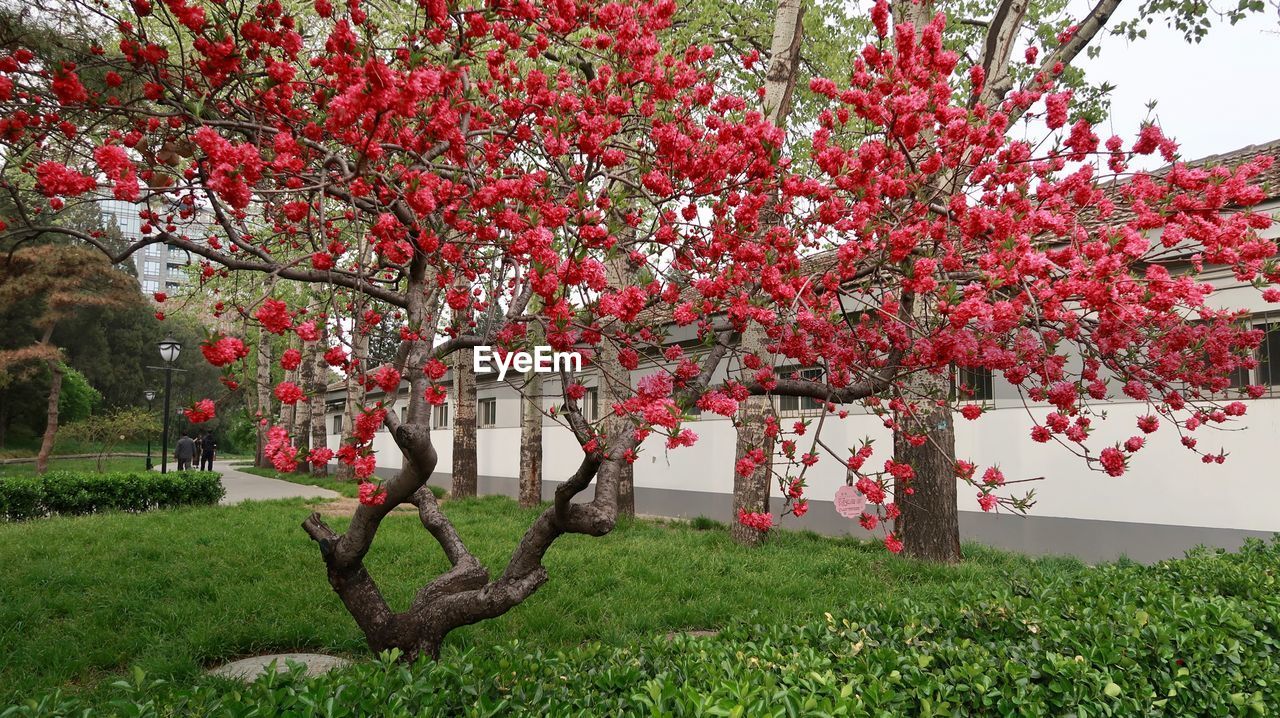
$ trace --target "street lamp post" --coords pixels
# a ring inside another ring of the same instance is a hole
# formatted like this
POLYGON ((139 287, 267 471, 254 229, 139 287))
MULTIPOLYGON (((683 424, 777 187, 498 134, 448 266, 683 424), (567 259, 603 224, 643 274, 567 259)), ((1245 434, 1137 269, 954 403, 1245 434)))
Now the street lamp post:
MULTIPOLYGON (((151 450, 151 437, 149 431, 147 433, 147 444, 146 471, 152 470, 153 466, 151 450)), ((144 396, 148 403, 148 411, 149 415, 153 412, 152 403, 156 395, 155 391, 151 389, 144 390, 144 396)))
POLYGON ((157 344, 162 358, 165 364, 164 413, 162 437, 163 444, 162 449, 161 473, 167 473, 167 457, 170 444, 169 439, 169 432, 171 381, 174 361, 178 358, 182 345, 170 336, 157 344))

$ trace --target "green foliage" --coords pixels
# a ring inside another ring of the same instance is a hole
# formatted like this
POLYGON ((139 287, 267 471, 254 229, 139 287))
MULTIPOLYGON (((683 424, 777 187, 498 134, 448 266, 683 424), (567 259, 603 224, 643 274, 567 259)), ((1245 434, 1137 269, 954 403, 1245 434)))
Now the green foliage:
POLYGON ((705 516, 699 515, 690 521, 690 526, 696 530, 724 530, 728 527, 723 523, 705 516))
POLYGON ((101 394, 93 387, 82 373, 70 366, 64 364, 61 369, 64 373, 58 405, 59 423, 79 422, 87 419, 102 400, 101 394))
POLYGON ((223 454, 254 454, 256 450, 257 432, 257 427, 247 411, 239 411, 229 415, 222 428, 222 439, 221 450, 223 454))
MULTIPOLYGON (((908 595, 848 606, 800 623, 781 623, 755 616, 733 622, 715 637, 655 636, 621 647, 592 642, 564 650, 543 649, 516 642, 457 653, 438 663, 400 664, 393 654, 328 675, 308 679, 299 668, 284 676, 269 675, 246 688, 212 680, 188 687, 148 678, 142 671, 114 684, 106 708, 119 715, 325 716, 510 715, 598 716, 995 715, 1045 716, 1264 715, 1280 703, 1280 594, 1277 590, 1280 543, 1251 542, 1238 554, 1194 552, 1189 558, 1148 567, 1119 565, 1038 581, 1022 579, 976 586, 959 583, 933 601, 908 595)), ((82 701, 57 695, 11 709, 4 718, 77 715, 88 706, 82 701)))
POLYGON ((219 474, 212 472, 176 472, 164 474, 153 472, 90 473, 86 472, 52 471, 38 477, 0 477, 0 515, 11 520, 22 520, 52 515, 79 515, 110 511, 140 512, 155 508, 171 508, 179 506, 215 504, 224 494, 219 474))
MULTIPOLYGON (((106 686, 136 664, 151 675, 185 685, 197 679, 207 667, 246 656, 282 651, 310 650, 368 658, 366 642, 328 583, 317 547, 299 527, 317 502, 298 499, 131 514, 120 512, 0 524, 0 637, 0 707, 70 685, 100 705, 106 686)), ((606 537, 565 536, 544 558, 551 579, 531 598, 503 616, 451 632, 443 650, 447 662, 473 648, 506 644, 514 639, 552 652, 594 641, 625 647, 671 631, 720 628, 754 612, 767 613, 771 622, 807 621, 839 606, 873 604, 909 593, 928 604, 958 586, 1007 583, 1010 576, 1039 581, 1050 575, 1072 576, 1087 569, 1071 559, 1030 559, 977 546, 967 546, 962 566, 942 568, 898 559, 872 543, 778 531, 766 545, 751 550, 733 543, 725 531, 694 531, 683 523, 640 520, 623 522, 606 537)), ((365 560, 394 610, 405 610, 424 583, 449 568, 448 561, 425 532, 415 511, 394 511, 382 522, 377 540, 365 560)), ((441 506, 478 558, 497 576, 539 509, 519 509, 511 499, 446 500, 441 506)), ((347 529, 345 517, 327 519, 337 532, 347 529)))
POLYGON ((140 408, 126 408, 115 410, 105 414, 95 415, 68 425, 60 429, 58 437, 90 445, 98 456, 98 468, 101 472, 105 455, 121 442, 143 440, 150 436, 155 436, 161 431, 160 423, 152 411, 140 408))

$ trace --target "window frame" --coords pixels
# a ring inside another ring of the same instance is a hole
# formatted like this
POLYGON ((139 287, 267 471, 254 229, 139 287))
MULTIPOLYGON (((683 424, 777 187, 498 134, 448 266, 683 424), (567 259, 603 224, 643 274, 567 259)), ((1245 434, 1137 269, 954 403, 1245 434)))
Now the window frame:
POLYGON ((431 420, 431 429, 444 429, 450 427, 450 402, 446 401, 432 407, 431 420))
POLYGON ((477 400, 477 428, 491 428, 497 425, 497 397, 484 397, 477 400))
MULTIPOLYGON (((809 397, 799 397, 774 395, 774 410, 780 418, 789 418, 818 416, 824 412, 827 402, 809 397), (793 402, 795 406, 784 406, 793 402)), ((789 366, 775 369, 774 374, 780 379, 790 379, 792 375, 799 374, 800 378, 821 379, 825 373, 825 369, 821 367, 807 367, 789 366)))

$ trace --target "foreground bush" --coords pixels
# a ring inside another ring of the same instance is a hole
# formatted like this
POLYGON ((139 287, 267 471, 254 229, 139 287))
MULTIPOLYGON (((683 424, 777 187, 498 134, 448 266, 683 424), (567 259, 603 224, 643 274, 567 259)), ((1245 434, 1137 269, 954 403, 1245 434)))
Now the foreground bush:
MULTIPOLYGON (((1217 716, 1272 715, 1280 705, 1280 543, 1251 542, 1238 555, 1204 551, 1151 567, 1111 564, 1076 577, 977 589, 962 586, 940 601, 920 602, 908 596, 888 596, 879 605, 846 607, 806 625, 772 625, 743 621, 710 638, 660 637, 626 648, 589 644, 567 651, 538 651, 520 644, 462 653, 440 663, 399 664, 390 656, 323 677, 269 676, 250 686, 213 682, 186 688, 141 676, 116 684, 116 694, 96 712, 113 715, 325 716, 508 715, 705 715, 750 716, 841 715, 1217 716)), ((95 706, 55 694, 0 713, 3 718, 80 715, 95 706)))
POLYGON ((224 494, 219 474, 214 472, 130 472, 100 473, 61 471, 52 471, 37 477, 0 477, 0 517, 18 520, 57 514, 78 515, 107 511, 144 511, 154 508, 168 508, 187 505, 204 505, 216 503, 224 494))

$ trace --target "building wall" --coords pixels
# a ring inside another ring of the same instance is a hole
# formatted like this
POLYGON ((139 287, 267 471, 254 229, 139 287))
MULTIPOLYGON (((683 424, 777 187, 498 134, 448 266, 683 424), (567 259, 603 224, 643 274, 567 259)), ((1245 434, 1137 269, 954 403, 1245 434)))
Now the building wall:
MULTIPOLYGON (((187 284, 189 279, 186 267, 196 260, 194 256, 184 250, 159 244, 152 244, 133 254, 132 258, 143 293, 149 296, 157 292, 174 293, 187 284)), ((115 222, 125 241, 132 244, 147 238, 141 232, 142 222, 139 213, 139 206, 133 203, 115 199, 110 199, 101 203, 101 209, 107 220, 115 222)), ((198 228, 202 233, 211 220, 203 216, 182 229, 189 233, 198 228)))
MULTIPOLYGON (((1024 408, 1009 406, 994 408, 976 421, 957 420, 957 454, 982 466, 998 464, 1009 480, 1036 479, 1020 486, 1035 490, 1034 516, 1261 531, 1280 531, 1280 473, 1276 468, 1274 442, 1280 435, 1280 400, 1266 398, 1248 402, 1249 414, 1227 430, 1202 428, 1196 432, 1203 449, 1222 447, 1229 454, 1226 463, 1206 465, 1179 444, 1179 436, 1169 424, 1147 437, 1147 446, 1132 459, 1127 474, 1115 478, 1089 469, 1084 461, 1056 443, 1038 444, 1028 438, 1033 420, 1024 408)), ((646 441, 634 471, 637 488, 731 495, 735 432, 730 421, 717 417, 687 423, 700 438, 694 446, 667 450, 664 437, 655 435, 646 441)), ((515 479, 518 473, 519 450, 518 401, 512 388, 490 386, 479 392, 500 395, 498 427, 478 429, 478 471, 485 476, 515 479)), ((821 435, 831 447, 857 447, 864 437, 875 439, 877 463, 890 457, 891 435, 875 416, 853 413, 843 420, 828 415, 821 435)), ((543 437, 545 480, 562 481, 574 472, 582 455, 570 430, 548 422, 543 437)), ((1095 422, 1096 431, 1089 443, 1095 450, 1134 435, 1136 417, 1146 413, 1146 406, 1136 402, 1110 403, 1107 420, 1095 422)), ((844 467, 828 456, 806 472, 809 497, 828 501, 845 479, 844 467)), ((400 455, 385 430, 374 439, 380 467, 399 469, 400 455)), ((433 430, 441 472, 448 473, 451 465, 452 429, 433 430)), ((962 486, 958 508, 979 513, 975 492, 962 486)), ((333 434, 330 417, 330 447, 337 448, 340 436, 333 434)))

